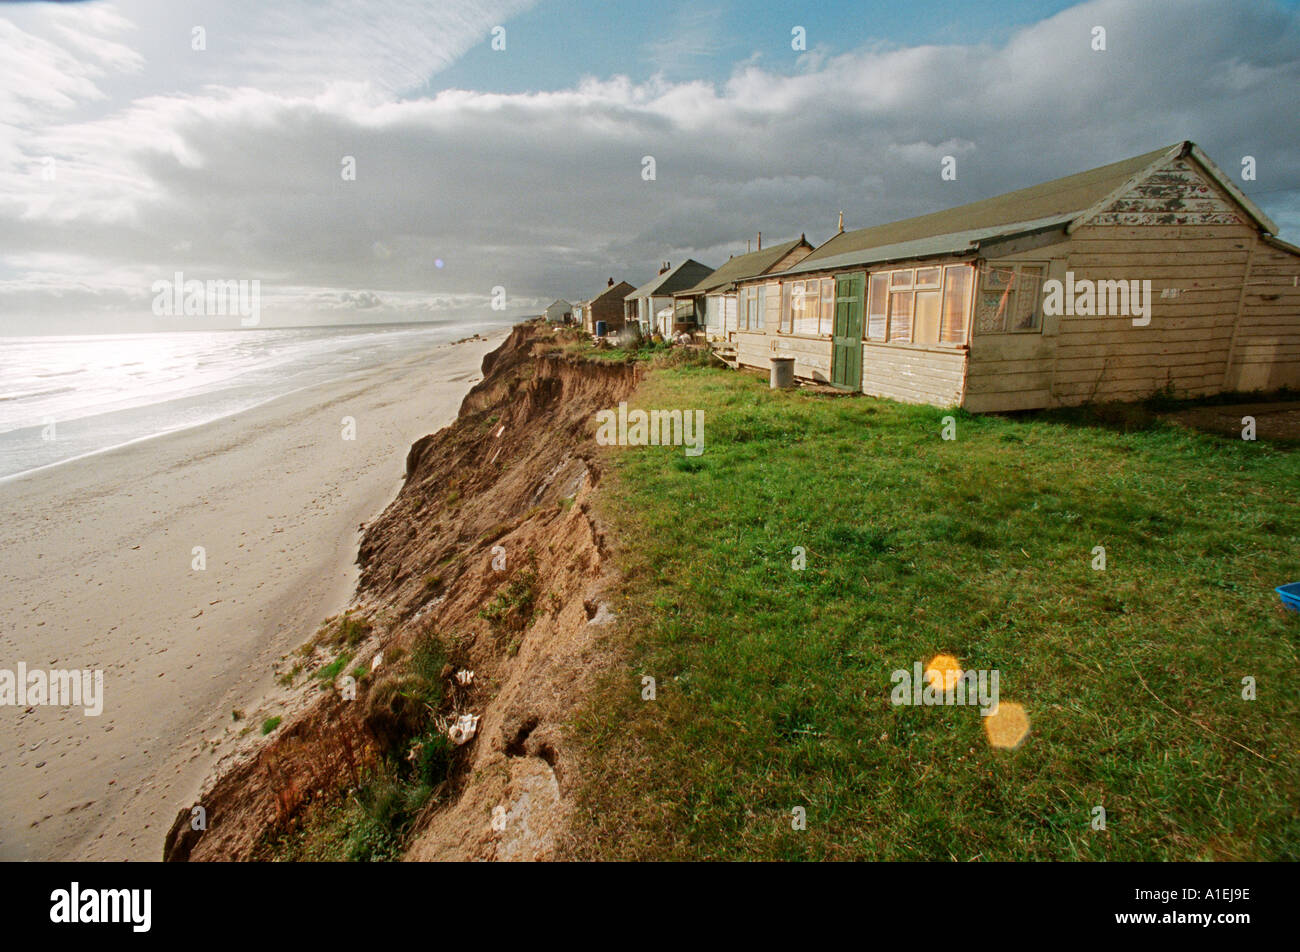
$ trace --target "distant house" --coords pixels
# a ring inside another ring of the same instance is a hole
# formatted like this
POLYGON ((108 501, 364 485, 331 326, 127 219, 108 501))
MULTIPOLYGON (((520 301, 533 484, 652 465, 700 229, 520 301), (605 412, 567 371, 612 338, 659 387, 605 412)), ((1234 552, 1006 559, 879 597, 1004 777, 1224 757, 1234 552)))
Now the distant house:
MULTIPOLYGON (((740 325, 737 282, 790 268, 808 256, 814 249, 805 236, 764 248, 760 232, 758 239, 759 250, 731 257, 727 262, 691 287, 674 293, 678 312, 689 313, 697 326, 705 330, 711 339, 723 339, 733 336, 740 325)), ((753 302, 746 302, 753 312, 753 326, 758 327, 761 305, 756 296, 753 302)), ((746 314, 746 326, 751 315, 746 314)))
POLYGON ((656 331, 665 335, 671 334, 680 323, 690 323, 690 319, 680 322, 675 319, 673 293, 691 287, 712 273, 713 269, 691 258, 673 268, 667 261, 662 264, 656 277, 627 295, 624 300, 626 322, 638 322, 643 333, 648 334, 656 331))
POLYGON ((547 321, 553 323, 559 323, 564 321, 566 316, 572 315, 572 305, 568 302, 561 299, 558 299, 545 309, 544 315, 547 321))
POLYGON ((784 272, 737 283, 741 302, 757 299, 760 326, 742 324, 736 335, 737 360, 743 365, 766 368, 774 356, 794 357, 796 376, 903 401, 995 412, 1140 398, 1168 388, 1180 396, 1300 386, 1300 249, 1276 238, 1277 228, 1194 143, 1185 143, 954 209, 856 231, 841 232, 784 272))
POLYGON ((599 295, 583 303, 575 313, 575 320, 590 333, 595 333, 597 322, 604 322, 608 331, 612 333, 622 329, 624 325, 624 298, 635 289, 632 285, 624 280, 616 284, 611 276, 606 287, 599 295))

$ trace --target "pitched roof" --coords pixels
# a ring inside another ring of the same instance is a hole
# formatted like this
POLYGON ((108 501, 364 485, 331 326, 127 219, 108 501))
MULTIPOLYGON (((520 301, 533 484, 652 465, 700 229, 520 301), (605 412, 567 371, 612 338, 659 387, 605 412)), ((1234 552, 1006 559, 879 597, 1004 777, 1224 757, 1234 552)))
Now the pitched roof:
POLYGON ((628 293, 635 289, 628 281, 622 281, 614 285, 605 287, 606 289, 586 303, 592 305, 614 295, 621 302, 628 293))
POLYGON ((1191 155, 1247 212, 1264 232, 1275 233, 1275 225, 1190 141, 1183 142, 1111 164, 947 210, 836 235, 785 273, 797 273, 836 267, 973 250, 982 240, 1066 226, 1125 188, 1157 164, 1183 155, 1191 155))
POLYGON ((653 279, 624 297, 628 300, 655 295, 669 295, 676 291, 690 287, 712 273, 713 269, 693 259, 688 259, 663 274, 658 275, 653 279))
POLYGON ((1040 219, 1071 217, 1087 209, 1166 154, 1170 149, 1164 148, 1137 157, 965 205, 895 222, 838 234, 819 247, 801 263, 863 250, 949 234, 1040 219))
POLYGON ((716 270, 692 286, 675 293, 684 296, 691 296, 706 293, 723 287, 736 281, 757 276, 766 272, 790 252, 800 245, 806 243, 806 237, 802 237, 756 251, 734 256, 716 270))

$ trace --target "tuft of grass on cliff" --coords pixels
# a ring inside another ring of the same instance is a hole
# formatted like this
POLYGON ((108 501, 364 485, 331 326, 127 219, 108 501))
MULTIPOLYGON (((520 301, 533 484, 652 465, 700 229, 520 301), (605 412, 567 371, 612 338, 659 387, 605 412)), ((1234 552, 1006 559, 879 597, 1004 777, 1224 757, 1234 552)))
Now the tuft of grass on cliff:
POLYGON ((603 858, 1047 860, 1297 859, 1299 852, 1300 682, 1294 676, 1300 616, 1281 611, 1273 586, 1300 579, 1300 520, 1291 491, 1300 484, 1300 455, 1295 448, 1202 435, 1129 414, 1119 428, 1084 412, 993 418, 856 396, 770 391, 754 376, 696 366, 652 371, 634 394, 633 407, 705 411, 705 452, 691 461, 672 447, 617 448, 597 504, 614 529, 627 584, 622 605, 622 658, 572 725, 587 762, 569 853, 603 858), (1017 749, 993 749, 977 708, 893 706, 891 673, 942 653, 954 654, 963 668, 999 670, 1001 701, 1024 705, 1031 731, 1017 749), (655 678, 657 699, 643 700, 643 676, 655 678), (1243 678, 1255 678, 1257 700, 1243 700, 1243 678), (956 425, 956 440, 941 439, 948 415, 956 425), (1106 569, 1094 570, 1096 546, 1105 547, 1106 569), (1097 806, 1105 808, 1106 829, 1093 829, 1097 806), (806 812, 806 829, 795 829, 796 807, 806 812))

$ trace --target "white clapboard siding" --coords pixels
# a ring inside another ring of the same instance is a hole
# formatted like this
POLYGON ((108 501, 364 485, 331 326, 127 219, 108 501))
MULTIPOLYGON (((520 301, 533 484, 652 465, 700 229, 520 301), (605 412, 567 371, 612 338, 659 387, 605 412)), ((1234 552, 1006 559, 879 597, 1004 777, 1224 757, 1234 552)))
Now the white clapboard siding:
POLYGON ((1300 388, 1300 256, 1262 241, 1254 249, 1242 303, 1242 311, 1233 340, 1230 364, 1223 386, 1231 390, 1269 390, 1283 387, 1300 388))
POLYGON ((965 350, 867 342, 863 344, 863 392, 873 396, 887 397, 901 402, 930 404, 943 407, 961 404, 966 371, 966 355, 965 350))

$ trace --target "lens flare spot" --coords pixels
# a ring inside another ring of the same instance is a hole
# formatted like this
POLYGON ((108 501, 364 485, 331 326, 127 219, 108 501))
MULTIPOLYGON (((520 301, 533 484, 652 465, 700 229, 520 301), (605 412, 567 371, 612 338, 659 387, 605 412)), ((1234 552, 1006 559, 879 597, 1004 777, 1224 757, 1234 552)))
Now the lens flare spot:
POLYGON ((1003 749, 1014 749, 1022 743, 1030 732, 1030 721, 1023 706, 1015 702, 1000 702, 995 712, 983 718, 988 741, 992 747, 1003 749))
POLYGON ((928 684, 940 691, 947 691, 955 687, 962 674, 962 670, 956 657, 946 654, 939 654, 929 661, 924 671, 924 675, 928 684))

